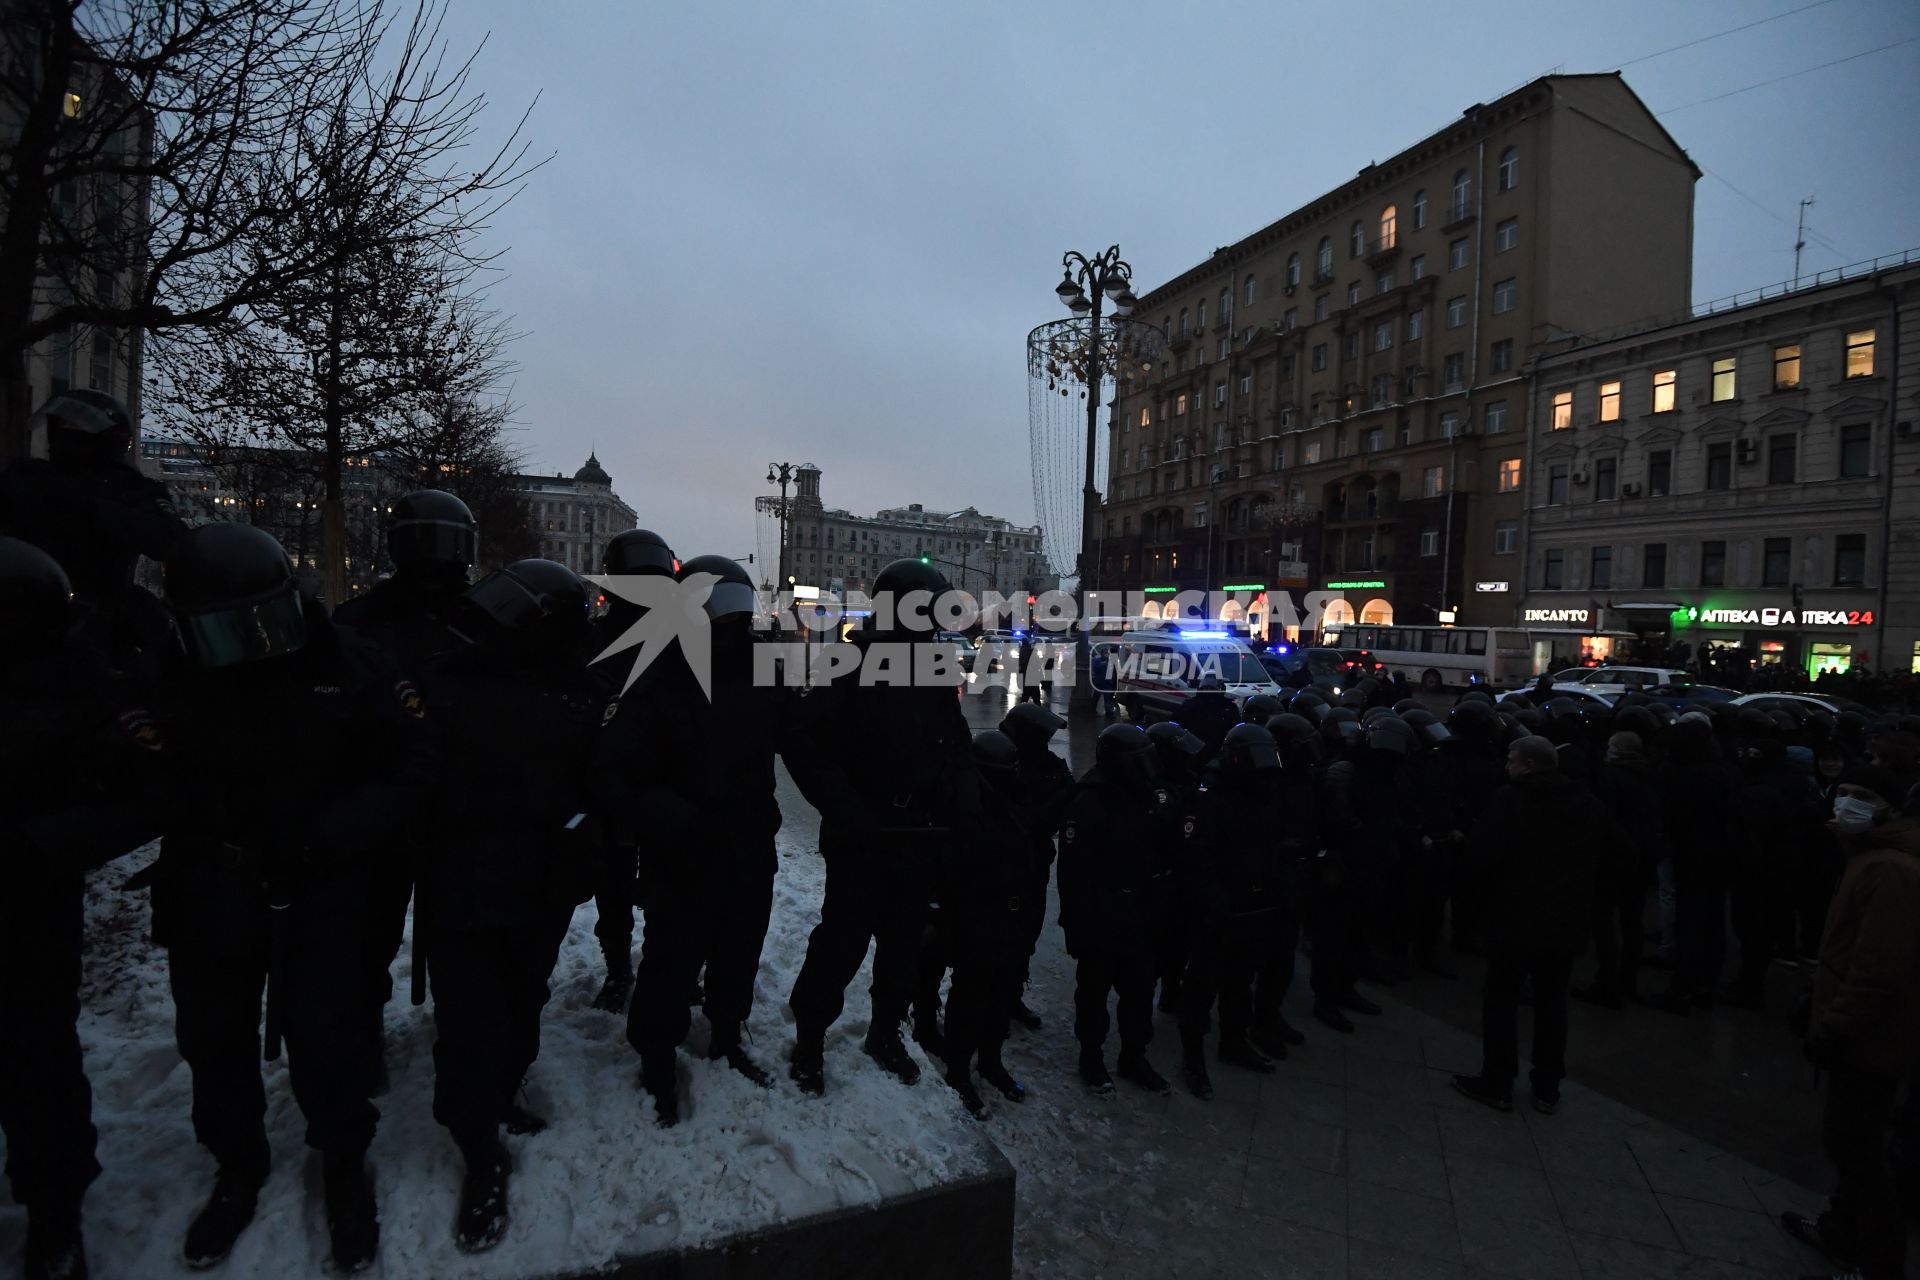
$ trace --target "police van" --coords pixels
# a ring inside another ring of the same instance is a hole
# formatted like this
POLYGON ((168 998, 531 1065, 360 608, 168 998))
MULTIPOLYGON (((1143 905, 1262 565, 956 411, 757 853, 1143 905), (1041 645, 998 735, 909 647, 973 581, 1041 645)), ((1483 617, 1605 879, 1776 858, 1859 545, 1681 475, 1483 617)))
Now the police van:
POLYGON ((1104 653, 1109 660, 1114 695, 1133 720, 1139 723, 1151 718, 1179 718, 1182 707, 1204 687, 1220 687, 1236 705, 1257 694, 1281 695, 1285 692, 1246 642, 1236 638, 1226 626, 1169 624, 1161 628, 1130 631, 1114 638, 1096 636, 1092 642, 1097 654, 1104 653))

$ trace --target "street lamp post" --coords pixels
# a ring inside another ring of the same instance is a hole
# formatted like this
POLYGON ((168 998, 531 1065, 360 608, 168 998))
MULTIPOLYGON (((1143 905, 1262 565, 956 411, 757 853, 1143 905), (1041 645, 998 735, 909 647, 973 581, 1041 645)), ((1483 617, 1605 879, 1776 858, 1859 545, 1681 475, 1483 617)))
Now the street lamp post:
POLYGON ((1128 317, 1137 301, 1130 287, 1132 267, 1120 258, 1117 245, 1091 257, 1072 250, 1062 256, 1063 277, 1055 290, 1058 299, 1084 323, 1085 340, 1062 347, 1055 343, 1055 360, 1086 388, 1085 458, 1081 519, 1081 537, 1077 563, 1079 627, 1075 642, 1076 674, 1069 708, 1083 711, 1092 708, 1093 692, 1088 679, 1088 598, 1096 565, 1096 526, 1100 502, 1096 479, 1098 420, 1104 378, 1115 371, 1111 364, 1127 352, 1127 344, 1102 329, 1103 311, 1110 302, 1114 322, 1128 317))
POLYGON ((799 469, 798 465, 785 462, 769 463, 767 478, 768 484, 777 484, 780 491, 777 511, 780 522, 776 591, 790 587, 788 557, 790 508, 788 494, 788 489, 799 469))

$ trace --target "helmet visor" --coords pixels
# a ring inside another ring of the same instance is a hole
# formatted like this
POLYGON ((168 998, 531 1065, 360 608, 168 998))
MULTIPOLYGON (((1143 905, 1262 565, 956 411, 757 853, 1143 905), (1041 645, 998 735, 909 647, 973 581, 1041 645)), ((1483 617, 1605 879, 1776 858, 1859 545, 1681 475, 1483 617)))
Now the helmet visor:
POLYGON ((180 618, 180 631, 188 656, 199 666, 210 670, 283 655, 301 649, 308 639, 305 618, 298 592, 290 586, 286 591, 259 602, 180 618))
POLYGON ((1280 756, 1277 745, 1271 741, 1251 741, 1236 745, 1236 750, 1241 756, 1242 766, 1249 771, 1279 770, 1281 766, 1280 756))
POLYGON ((1430 746, 1437 746, 1453 737, 1451 731, 1444 725, 1436 721, 1420 727, 1417 731, 1424 742, 1430 746))
POLYGON ((750 616, 754 614, 757 604, 757 596, 754 588, 744 583, 724 581, 714 584, 704 604, 704 609, 709 619, 715 621, 743 615, 750 616))
POLYGON ((389 551, 395 566, 418 566, 445 565, 467 567, 474 563, 477 538, 473 529, 459 522, 434 520, 411 520, 394 523, 389 534, 389 551))
POLYGON ((545 611, 539 598, 520 581, 503 570, 496 570, 467 591, 465 597, 507 630, 518 630, 536 621, 545 611))

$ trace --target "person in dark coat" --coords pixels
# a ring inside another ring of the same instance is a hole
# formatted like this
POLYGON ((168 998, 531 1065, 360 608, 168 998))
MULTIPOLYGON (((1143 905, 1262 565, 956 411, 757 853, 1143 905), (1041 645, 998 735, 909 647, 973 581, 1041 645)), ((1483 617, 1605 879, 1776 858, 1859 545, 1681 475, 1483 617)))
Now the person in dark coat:
POLYGON ((1727 893, 1741 845, 1732 837, 1741 776, 1723 757, 1706 718, 1688 712, 1666 731, 1667 765, 1661 776, 1663 823, 1672 860, 1675 895, 1675 966, 1670 989, 1651 998, 1651 1003, 1679 1015, 1710 1006, 1725 963, 1727 893))
POLYGON ((484 639, 436 663, 427 684, 447 755, 415 912, 432 994, 435 1026, 433 1113, 460 1149, 466 1168, 456 1220, 456 1243, 469 1252, 496 1245, 507 1227, 506 1183, 512 1164, 499 1132, 537 1133, 545 1122, 515 1103, 515 1094, 539 1051, 541 1013, 549 996, 548 979, 576 905, 588 896, 594 848, 586 781, 591 751, 608 702, 603 684, 585 670, 581 649, 588 620, 588 589, 570 570, 549 560, 520 560, 470 588, 467 599, 491 621, 484 639))
POLYGON ((1838 1176, 1828 1209, 1813 1220, 1790 1212, 1781 1217, 1788 1232, 1856 1269, 1845 1274, 1870 1280, 1904 1280, 1908 1229, 1887 1159, 1887 1141, 1899 1088, 1920 1066, 1920 823, 1914 816, 1920 793, 1906 791, 1904 804, 1894 805, 1886 793, 1902 791, 1902 780, 1877 766, 1842 786, 1833 803, 1831 826, 1846 852, 1845 870, 1830 907, 1813 993, 1805 1055, 1829 1074, 1823 1121, 1824 1144, 1838 1176))
POLYGON ((1594 928, 1596 967, 1592 983, 1571 990, 1574 998, 1611 1009, 1622 1009, 1628 999, 1638 999, 1638 975, 1645 939, 1645 903, 1658 863, 1668 855, 1661 799, 1641 737, 1632 731, 1615 732, 1607 743, 1604 764, 1592 784, 1595 794, 1608 809, 1623 840, 1605 851, 1599 870, 1594 928))
MULTIPOLYGON (((477 527, 469 507, 456 496, 436 489, 406 493, 394 506, 387 527, 387 550, 394 572, 363 594, 340 603, 333 611, 333 622, 383 646, 408 677, 418 682, 438 659, 472 642, 479 630, 464 598, 468 574, 477 554, 477 527)), ((370 1015, 375 1036, 384 1043, 383 1013, 392 991, 390 969, 402 942, 417 871, 417 852, 428 833, 416 824, 376 859, 369 960, 373 986, 370 1015)))
MULTIPOLYGON (((1471 832, 1501 786, 1505 784, 1506 729, 1492 703, 1481 693, 1469 692, 1450 710, 1446 724, 1452 737, 1435 749, 1444 760, 1462 812, 1462 832, 1471 832)), ((1450 894, 1451 949, 1459 954, 1484 955, 1485 894, 1461 863, 1464 846, 1456 846, 1450 894)))
POLYGON ((627 1039, 642 1059, 641 1082, 663 1127, 677 1123, 680 1113, 677 1051, 692 1029, 688 993, 706 969, 700 997, 711 1030, 706 1052, 764 1089, 772 1080, 747 1051, 743 1038, 772 907, 777 859, 774 840, 783 819, 775 796, 777 755, 798 772, 806 763, 795 749, 798 696, 786 687, 755 684, 753 622, 757 598, 751 579, 739 565, 722 556, 700 556, 682 563, 682 580, 694 585, 712 577, 702 608, 711 625, 706 688, 677 643, 619 703, 595 752, 594 793, 618 844, 633 846, 648 832, 644 942, 627 1021, 627 1039))
POLYGON ((1412 976, 1402 887, 1419 841, 1419 816, 1409 787, 1408 766, 1416 747, 1415 735, 1406 723, 1383 710, 1365 725, 1363 742, 1328 768, 1324 789, 1327 837, 1341 856, 1356 918, 1355 976, 1386 983, 1412 976))
POLYGON ((74 1280, 87 1274, 80 1219, 84 1192, 99 1173, 90 1092, 78 1036, 85 872, 149 838, 163 753, 162 734, 140 691, 111 676, 104 653, 78 632, 69 579, 50 555, 21 540, 0 536, 0 725, 0 776, 8 781, 0 797, 0 963, 0 1128, 5 1135, 13 1200, 27 1210, 24 1274, 32 1280, 74 1280))
POLYGON ((1028 828, 1034 811, 1031 797, 1020 776, 1020 752, 1011 738, 1002 731, 990 730, 974 736, 971 748, 980 776, 985 838, 950 848, 941 879, 942 951, 952 965, 952 978, 943 1043, 947 1079, 971 1114, 984 1119, 988 1110, 971 1077, 976 1057, 980 1078, 1011 1102, 1024 1101, 1026 1090, 1006 1068, 1001 1055, 1030 951, 1029 928, 1035 847, 1028 828))
POLYGON ((1488 954, 1483 1012, 1483 1067, 1477 1075, 1452 1077, 1456 1091, 1501 1110, 1510 1110, 1513 1082, 1518 1073, 1517 1009, 1522 980, 1531 978, 1534 1015, 1531 1080, 1534 1109, 1549 1114, 1557 1108, 1565 1066, 1568 985, 1574 962, 1591 928, 1595 881, 1606 849, 1623 838, 1605 809, 1585 786, 1561 774, 1552 742, 1531 735, 1514 742, 1507 755, 1511 784, 1497 794, 1474 834, 1469 856, 1484 877, 1489 896, 1488 954))
MULTIPOLYGON (((1152 898, 1171 905, 1157 916, 1154 932, 1154 947, 1160 991, 1159 1010, 1178 1016, 1192 938, 1177 877, 1181 852, 1178 842, 1169 838, 1154 861, 1152 898)), ((1167 795, 1167 813, 1174 818, 1186 815, 1199 791, 1208 762, 1203 740, 1176 721, 1162 719, 1145 730, 1156 752, 1157 782, 1167 795)))
MULTIPOLYGON (((601 947, 606 974, 592 1007, 609 1013, 625 1010, 633 981, 633 934, 637 887, 638 845, 609 838, 596 860, 593 894, 597 912, 595 933, 601 947)), ((652 665, 635 675, 631 646, 620 643, 649 612, 648 608, 621 595, 616 584, 609 584, 605 614, 594 622, 588 648, 592 668, 622 700, 642 701, 649 679, 658 673, 652 665)), ((675 578, 680 562, 662 537, 649 529, 635 528, 613 535, 602 553, 602 573, 612 578, 675 578)))
POLYGON ((1067 809, 1060 836, 1059 917, 1068 955, 1076 961, 1075 1036, 1080 1046, 1079 1073, 1084 1084, 1098 1096, 1112 1093, 1114 1085, 1104 1063, 1104 1044, 1109 1027, 1108 998, 1117 993, 1121 1075, 1154 1093, 1165 1093, 1169 1087, 1145 1056, 1153 1036, 1152 1000, 1156 969, 1154 940, 1160 917, 1175 904, 1157 900, 1155 870, 1168 839, 1167 791, 1158 784, 1154 746, 1138 725, 1109 725, 1096 739, 1096 763, 1080 780, 1067 809))
MULTIPOLYGON (((797 1027, 789 1074, 806 1094, 824 1093, 824 1036, 843 1011, 846 988, 873 947, 872 1018, 863 1048, 886 1070, 911 1085, 921 1072, 899 1035, 914 994, 923 931, 938 867, 946 849, 979 829, 979 783, 970 752, 971 734, 953 687, 917 687, 911 683, 912 645, 931 641, 898 618, 893 628, 863 630, 847 642, 850 662, 803 700, 801 732, 808 742, 808 782, 796 779, 821 815, 820 840, 829 875, 820 923, 813 931, 789 1001, 797 1027)), ((888 565, 875 579, 875 600, 893 603, 922 590, 936 600, 950 588, 932 566, 903 559, 888 565)), ((830 650, 822 659, 822 670, 832 670, 837 659, 830 650)))
POLYGON ((1022 914, 1028 930, 1027 956, 1022 965, 1020 989, 1010 1010, 1011 1019, 1031 1031, 1042 1028, 1042 1017, 1026 1004, 1023 992, 1030 979, 1031 958, 1045 924, 1047 895, 1057 850, 1056 839, 1074 781, 1066 760, 1050 749, 1053 736, 1067 724, 1061 716, 1038 704, 1023 703, 1011 708, 998 727, 1014 744, 1019 756, 1018 781, 1022 795, 1017 807, 1032 853, 1026 864, 1032 877, 1022 914))
POLYGON ((63 566, 78 600, 88 609, 77 624, 114 667, 145 683, 158 677, 170 651, 169 626, 165 610, 150 592, 133 583, 134 568, 140 556, 162 561, 186 528, 162 484, 139 473, 132 457, 134 423, 124 404, 108 393, 74 388, 54 395, 33 415, 33 430, 44 439, 44 456, 9 460, 0 465, 0 531, 39 546, 63 566))
POLYGON ((1232 729, 1183 818, 1180 869, 1186 921, 1192 940, 1187 980, 1181 991, 1182 1074, 1190 1091, 1201 1100, 1213 1096, 1204 1050, 1212 1008, 1217 999, 1220 1017, 1219 1060, 1262 1073, 1272 1073, 1275 1061, 1250 1043, 1254 978, 1265 967, 1291 913, 1286 862, 1278 838, 1281 765, 1276 742, 1263 725, 1241 724, 1232 729))
POLYGON ((168 953, 177 1045, 192 1074, 193 1132, 219 1163, 214 1192, 188 1228, 184 1257, 196 1269, 219 1262, 251 1219, 269 1167, 260 1006, 266 997, 267 1057, 276 1058, 284 1038, 292 1089, 307 1123, 307 1142, 320 1152, 333 1266, 352 1271, 372 1262, 379 1238, 376 1210, 365 1158, 379 1114, 369 1100, 380 1052, 366 1017, 372 862, 412 818, 436 772, 436 754, 421 694, 378 647, 333 627, 321 604, 301 594, 284 551, 270 535, 247 524, 217 523, 194 528, 176 543, 166 565, 166 593, 184 645, 184 660, 158 696, 168 762, 161 859, 152 876, 152 936, 168 953))

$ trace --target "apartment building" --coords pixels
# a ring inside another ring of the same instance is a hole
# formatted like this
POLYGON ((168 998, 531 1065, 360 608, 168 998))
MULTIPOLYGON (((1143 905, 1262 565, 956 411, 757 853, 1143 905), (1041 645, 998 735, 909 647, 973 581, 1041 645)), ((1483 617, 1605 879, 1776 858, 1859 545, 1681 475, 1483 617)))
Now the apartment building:
POLYGON ((1170 344, 1161 366, 1118 387, 1094 585, 1109 590, 1240 588, 1258 628, 1269 590, 1342 590, 1329 617, 1431 624, 1447 609, 1463 623, 1507 621, 1512 594, 1475 590, 1475 584, 1517 580, 1524 499, 1517 477, 1499 466, 1526 433, 1528 361, 1554 335, 1592 331, 1683 308, 1690 302, 1694 165, 1618 74, 1547 76, 1465 112, 1441 129, 1144 294, 1135 315, 1164 323, 1170 344))

